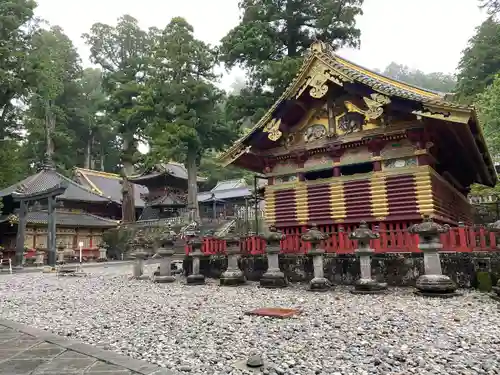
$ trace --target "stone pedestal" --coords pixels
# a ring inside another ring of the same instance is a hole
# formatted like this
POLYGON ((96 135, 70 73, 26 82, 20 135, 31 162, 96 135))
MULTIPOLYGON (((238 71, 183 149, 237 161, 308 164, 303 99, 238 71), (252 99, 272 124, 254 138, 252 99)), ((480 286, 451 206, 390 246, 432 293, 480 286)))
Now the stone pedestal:
POLYGON ((34 266, 40 267, 44 265, 45 252, 41 250, 37 250, 36 252, 36 256, 34 264, 36 265, 34 266))
POLYGON ((57 264, 63 264, 65 263, 64 254, 64 249, 58 249, 57 254, 57 264))
POLYGON ((99 250, 99 260, 107 260, 107 249, 102 247, 100 247, 99 250))
POLYGON ((323 258, 325 250, 317 247, 320 245, 321 241, 325 240, 329 237, 320 231, 319 231, 316 224, 312 224, 310 228, 300 238, 311 245, 311 250, 310 248, 307 255, 312 256, 313 261, 314 277, 311 281, 308 288, 312 291, 325 291, 330 290, 331 284, 324 276, 324 267, 323 258))
POLYGON ((270 233, 265 237, 267 245, 266 250, 268 265, 267 271, 262 276, 260 280, 260 286, 267 288, 282 288, 287 286, 287 281, 283 272, 280 270, 279 265, 280 241, 286 237, 283 234, 277 231, 276 227, 270 225, 270 233))
POLYGON ((457 287, 455 283, 447 276, 442 274, 442 270, 439 255, 439 251, 442 247, 439 234, 449 232, 449 226, 442 226, 433 222, 429 216, 424 216, 423 222, 412 226, 409 231, 419 236, 419 249, 424 253, 424 270, 425 274, 419 277, 416 282, 417 294, 422 296, 447 298, 459 295, 456 291, 457 287))
POLYGON ((243 272, 239 269, 238 264, 238 256, 240 255, 239 238, 231 237, 226 239, 226 252, 228 259, 228 266, 226 270, 222 274, 220 278, 220 286, 234 286, 241 285, 245 283, 245 278, 243 272))
POLYGON ((176 281, 175 276, 172 275, 171 270, 171 264, 172 256, 174 255, 174 251, 170 249, 166 249, 161 246, 156 253, 157 257, 161 259, 160 260, 159 273, 153 277, 153 282, 162 283, 170 283, 176 281))
POLYGON ((354 290, 350 293, 359 294, 378 294, 385 293, 387 287, 387 283, 380 283, 372 279, 371 268, 371 258, 374 251, 370 246, 370 240, 377 239, 380 235, 374 232, 367 226, 366 222, 362 221, 357 229, 349 235, 349 239, 358 241, 358 247, 355 251, 356 255, 358 255, 360 260, 360 279, 356 281, 354 290))
POLYGON ((323 258, 325 251, 324 249, 316 249, 315 250, 311 250, 308 254, 313 257, 313 262, 314 278, 310 281, 309 288, 312 291, 326 291, 330 289, 332 285, 324 276, 324 260, 323 258))
POLYGON ((200 285, 205 284, 205 276, 200 273, 200 262, 203 255, 201 251, 202 242, 201 241, 196 234, 187 242, 191 246, 192 252, 188 255, 192 257, 192 272, 186 279, 187 284, 194 285, 200 285))
POLYGON ((144 274, 144 261, 147 257, 149 253, 147 253, 141 249, 140 249, 136 251, 130 255, 135 259, 133 265, 133 274, 132 278, 139 280, 148 280, 151 278, 150 277, 144 274))

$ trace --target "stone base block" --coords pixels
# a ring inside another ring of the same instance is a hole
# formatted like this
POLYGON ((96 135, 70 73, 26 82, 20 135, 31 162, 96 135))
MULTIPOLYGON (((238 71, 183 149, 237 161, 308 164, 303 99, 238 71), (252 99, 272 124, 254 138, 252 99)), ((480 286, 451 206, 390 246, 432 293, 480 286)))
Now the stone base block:
POLYGON ((456 292, 443 293, 435 292, 433 292, 415 291, 415 294, 419 296, 433 298, 450 298, 460 296, 463 294, 456 292))
POLYGON ((323 277, 324 278, 313 278, 310 283, 309 286, 309 290, 312 291, 321 292, 325 292, 331 289, 331 284, 327 279, 323 277))
POLYGON ((176 281, 176 280, 175 276, 160 276, 156 275, 154 276, 153 277, 153 282, 158 283, 171 283, 176 281))
POLYGON ((419 292, 427 294, 450 294, 455 292, 457 288, 456 284, 446 275, 422 275, 417 279, 416 284, 416 288, 419 292))
POLYGON ((205 284, 205 276, 201 274, 193 274, 188 276, 187 276, 186 280, 187 284, 194 285, 201 285, 205 284))
POLYGON ((143 274, 144 275, 137 276, 133 276, 129 279, 140 280, 149 280, 151 279, 150 276, 143 274))
POLYGON ((355 287, 352 293, 357 294, 380 294, 384 293, 387 289, 387 283, 380 283, 372 279, 360 279, 355 283, 355 287))
POLYGON ((280 272, 267 272, 263 274, 260 280, 260 286, 266 288, 281 288, 285 287, 289 284, 288 283, 283 272, 279 271, 280 272))
POLYGON ((52 273, 56 272, 56 268, 51 266, 44 266, 42 270, 43 273, 52 273))
POLYGON ((222 274, 219 281, 221 286, 235 286, 244 284, 246 280, 242 272, 238 270, 239 271, 227 271, 222 274))

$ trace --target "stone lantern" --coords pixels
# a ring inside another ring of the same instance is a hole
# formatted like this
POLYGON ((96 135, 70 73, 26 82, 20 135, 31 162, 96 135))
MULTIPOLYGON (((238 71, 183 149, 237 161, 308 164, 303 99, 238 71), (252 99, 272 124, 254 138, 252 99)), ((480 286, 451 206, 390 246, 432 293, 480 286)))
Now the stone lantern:
POLYGON ((229 236, 225 238, 226 244, 226 252, 228 259, 228 265, 226 271, 223 272, 220 278, 220 286, 233 286, 240 285, 245 283, 245 278, 243 273, 238 266, 238 257, 240 254, 240 239, 235 236, 229 236))
POLYGON ((37 247, 36 250, 36 255, 34 264, 38 267, 44 265, 45 255, 45 251, 42 249, 37 247))
POLYGON ((351 293, 360 294, 377 294, 384 293, 387 288, 387 283, 380 283, 372 279, 371 268, 371 257, 374 253, 374 249, 370 248, 370 241, 379 238, 379 234, 374 232, 370 229, 365 221, 362 221, 356 230, 349 234, 349 240, 357 240, 358 246, 354 253, 359 256, 360 262, 360 269, 361 277, 355 284, 355 288, 351 293))
POLYGON ((133 278, 140 280, 146 280, 150 278, 144 274, 144 261, 147 257, 148 253, 144 250, 147 245, 147 239, 143 230, 139 229, 136 233, 131 242, 133 252, 131 253, 131 257, 135 259, 133 267, 133 278))
POLYGON ((175 239, 171 232, 170 226, 167 226, 166 230, 159 236, 158 241, 159 247, 156 253, 156 257, 160 259, 160 263, 158 275, 154 275, 153 280, 154 282, 163 283, 167 283, 174 282, 176 278, 172 275, 171 268, 171 263, 174 252, 173 248, 175 243, 175 239))
POLYGON ((191 248, 192 250, 189 255, 192 257, 192 274, 188 276, 186 280, 187 284, 196 285, 200 285, 205 284, 205 279, 204 275, 200 273, 200 264, 203 253, 201 252, 202 244, 203 244, 199 236, 198 226, 196 222, 194 222, 189 226, 191 226, 191 230, 188 235, 189 235, 189 239, 187 243, 191 248))
POLYGON ((314 277, 310 283, 310 291, 327 291, 331 287, 331 283, 324 277, 324 268, 323 257, 325 250, 318 247, 322 240, 323 241, 329 237, 320 231, 319 231, 316 224, 311 224, 311 228, 307 229, 309 230, 300 237, 303 241, 308 243, 311 245, 311 249, 308 251, 308 255, 312 256, 313 260, 314 273, 314 277))
POLYGON ((270 225, 269 230, 270 232, 264 237, 266 241, 266 251, 268 262, 268 267, 266 272, 262 276, 260 280, 260 286, 268 288, 279 288, 287 286, 287 281, 284 274, 279 268, 279 264, 280 242, 285 239, 285 235, 278 231, 274 225, 270 225))
MULTIPOLYGON (((496 286, 492 287, 493 292, 490 297, 500 302, 500 278, 497 282, 496 286)), ((488 225, 488 230, 491 232, 495 233, 495 237, 499 232, 500 234, 500 220, 495 222, 488 225)), ((500 248, 500 244, 499 245, 498 243, 497 248, 498 250, 500 248)))
POLYGON ((64 251, 66 247, 64 243, 63 242, 59 242, 59 243, 57 246, 57 263, 61 265, 65 263, 64 251))
POLYGON ((409 232, 418 235, 419 239, 419 249, 424 253, 424 274, 419 277, 416 282, 417 294, 432 297, 451 297, 457 295, 456 291, 457 287, 455 283, 447 276, 442 274, 442 271, 439 254, 439 250, 443 247, 440 241, 440 234, 445 233, 449 231, 449 225, 442 226, 434 222, 428 215, 424 215, 423 222, 419 224, 415 224, 409 228, 409 232))

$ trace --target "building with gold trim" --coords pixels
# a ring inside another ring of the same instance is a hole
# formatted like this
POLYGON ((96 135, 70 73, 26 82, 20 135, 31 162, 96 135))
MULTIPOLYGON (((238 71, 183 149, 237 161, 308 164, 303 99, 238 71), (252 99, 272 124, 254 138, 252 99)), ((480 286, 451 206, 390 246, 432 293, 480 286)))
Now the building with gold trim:
POLYGON ((443 94, 415 87, 375 73, 337 56, 328 46, 321 42, 315 42, 310 48, 297 75, 282 95, 250 132, 238 140, 220 159, 224 165, 232 164, 267 176, 266 199, 266 220, 282 228, 300 227, 312 222, 324 225, 339 223, 357 223, 362 220, 374 223, 410 223, 419 221, 425 213, 439 221, 454 225, 461 221, 467 223, 472 221, 471 207, 466 197, 473 182, 493 187, 496 182, 496 172, 486 146, 474 108, 463 106, 453 102, 443 94))

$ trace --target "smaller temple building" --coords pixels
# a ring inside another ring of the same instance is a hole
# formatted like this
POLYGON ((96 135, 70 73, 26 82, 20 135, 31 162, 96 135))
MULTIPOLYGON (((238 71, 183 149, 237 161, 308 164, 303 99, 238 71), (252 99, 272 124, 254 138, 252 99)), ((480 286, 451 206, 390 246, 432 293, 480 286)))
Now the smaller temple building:
POLYGON ((251 196, 252 192, 244 179, 239 179, 235 180, 229 180, 219 181, 216 186, 209 191, 198 193, 198 201, 200 205, 200 216, 215 219, 222 217, 238 216, 239 212, 248 205, 248 200, 251 196))
MULTIPOLYGON (((108 197, 91 190, 57 172, 51 163, 47 163, 36 173, 15 184, 0 191, 0 197, 3 202, 2 214, 0 218, 0 243, 4 250, 4 256, 14 252, 16 244, 16 235, 18 231, 19 215, 19 203, 14 200, 13 194, 21 190, 25 194, 35 194, 63 184, 67 186, 65 192, 57 197, 56 220, 56 237, 58 245, 62 243, 67 247, 74 250, 78 249, 78 244, 83 241, 83 248, 84 252, 97 251, 102 242, 102 235, 105 230, 116 227, 119 223, 120 205, 108 197)), ((24 233, 24 244, 26 249, 47 249, 47 225, 48 219, 47 202, 41 200, 29 205, 24 233)))

